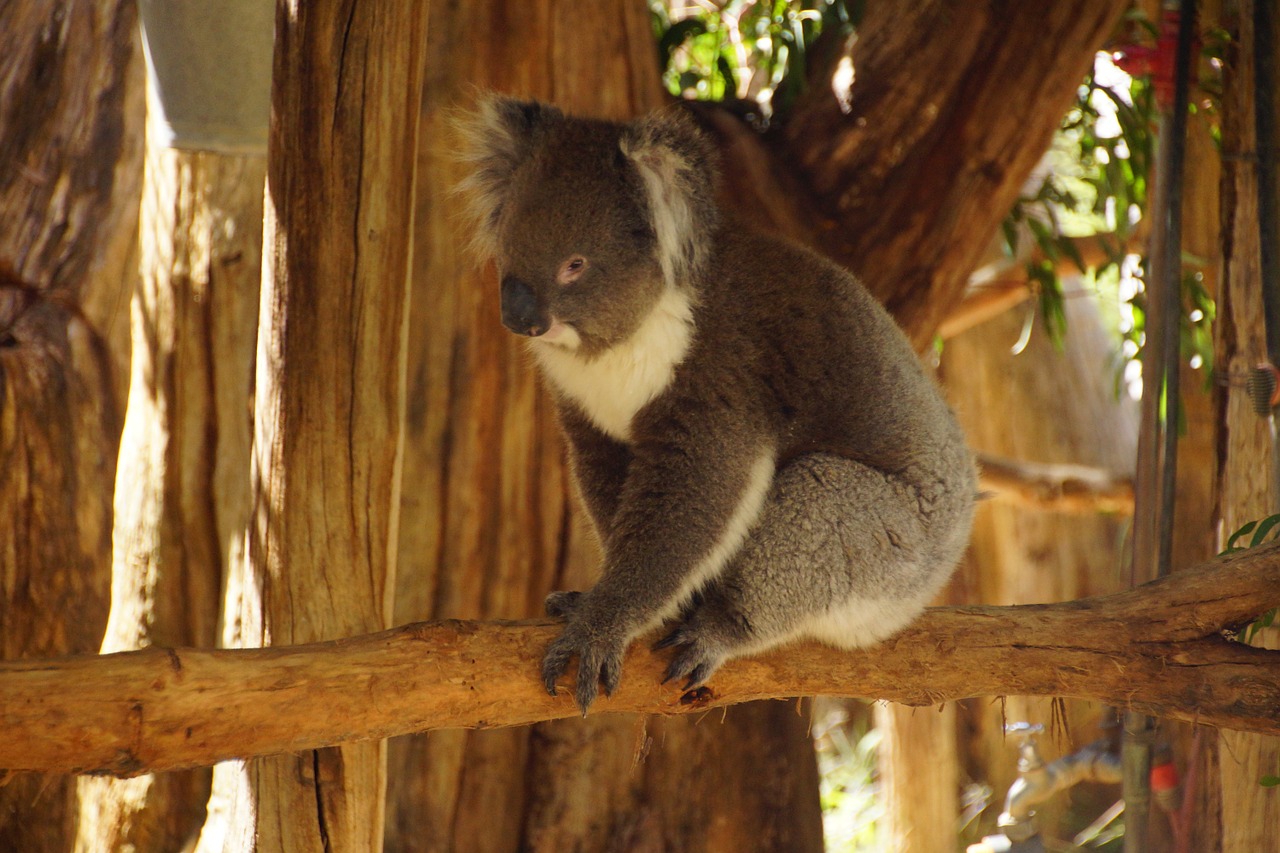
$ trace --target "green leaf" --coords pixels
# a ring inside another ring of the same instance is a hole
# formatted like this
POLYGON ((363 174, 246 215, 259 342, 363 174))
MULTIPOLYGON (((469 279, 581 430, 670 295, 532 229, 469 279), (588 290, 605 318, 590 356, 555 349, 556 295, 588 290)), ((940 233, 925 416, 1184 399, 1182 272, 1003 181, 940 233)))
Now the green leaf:
POLYGON ((1006 252, 1010 258, 1016 257, 1019 239, 1014 217, 1011 212, 1011 216, 1002 221, 1001 226, 1006 252))
POLYGON ((1233 553, 1245 549, 1245 546, 1241 546, 1235 545, 1239 540, 1254 530, 1258 523, 1257 521, 1250 521, 1233 533, 1228 539, 1225 547, 1222 553, 1225 554, 1233 553))
POLYGON ((1248 547, 1253 548, 1262 544, 1265 540, 1267 536, 1280 522, 1280 514, 1276 514, 1266 518, 1259 522, 1248 547))
POLYGON ((1074 241, 1068 238, 1063 238, 1059 243, 1059 247, 1064 254, 1072 261, 1080 272, 1087 272, 1087 267, 1074 241))
POLYGON ((1274 775, 1263 775, 1258 783, 1263 787, 1280 787, 1280 776, 1274 775))
POLYGON ((1056 242, 1049 226, 1034 216, 1029 216, 1024 220, 1035 238, 1038 245, 1048 258, 1055 261, 1058 256, 1056 242))
POLYGON ((658 48, 660 63, 660 68, 665 69, 670 65, 672 54, 690 38, 696 36, 706 34, 708 29, 705 23, 697 18, 687 18, 676 23, 666 30, 659 42, 658 48))

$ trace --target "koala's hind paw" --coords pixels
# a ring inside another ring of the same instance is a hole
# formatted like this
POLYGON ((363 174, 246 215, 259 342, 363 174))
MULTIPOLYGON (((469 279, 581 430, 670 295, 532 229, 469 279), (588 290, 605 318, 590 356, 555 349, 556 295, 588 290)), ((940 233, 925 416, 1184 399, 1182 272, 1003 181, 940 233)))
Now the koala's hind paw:
POLYGON ((544 601, 544 608, 547 615, 556 618, 568 619, 577 608, 582 599, 582 593, 577 591, 561 591, 548 594, 544 601))
POLYGON ((727 654, 694 635, 681 626, 653 645, 655 649, 682 647, 672 659, 662 680, 662 684, 679 679, 685 679, 685 689, 690 690, 708 680, 728 659, 727 654))
POLYGON ((704 683, 727 661, 741 654, 753 641, 755 635, 751 625, 715 587, 705 591, 704 597, 690 608, 677 628, 655 645, 655 649, 679 648, 666 670, 664 682, 685 678, 684 690, 688 690, 704 683))
POLYGON ((595 632, 584 626, 582 622, 571 619, 563 634, 551 643, 543 658, 542 679, 547 691, 553 696, 557 694, 556 683, 574 657, 578 658, 578 670, 574 694, 575 701, 584 717, 602 685, 606 695, 612 695, 619 685, 626 640, 612 634, 595 632))

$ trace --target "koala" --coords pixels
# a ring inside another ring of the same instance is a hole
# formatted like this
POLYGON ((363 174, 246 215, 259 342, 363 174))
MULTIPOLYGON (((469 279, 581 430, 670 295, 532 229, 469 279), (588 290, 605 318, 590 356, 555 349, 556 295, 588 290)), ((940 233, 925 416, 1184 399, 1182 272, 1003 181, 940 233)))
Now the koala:
POLYGON ((976 489, 975 465, 951 411, 888 313, 851 274, 807 249, 753 231, 716 206, 717 165, 712 143, 685 112, 672 107, 626 124, 570 117, 552 106, 489 95, 459 121, 466 175, 460 184, 477 252, 494 260, 499 275, 501 323, 527 342, 557 406, 576 485, 603 547, 602 576, 590 591, 553 592, 544 605, 565 627, 545 652, 541 677, 551 695, 574 658, 578 664, 574 697, 584 715, 602 687, 610 695, 619 683, 624 652, 633 640, 667 622, 673 626, 657 646, 675 650, 665 675, 691 688, 706 681, 724 662, 806 637, 844 648, 867 647, 904 629, 944 585, 967 544, 976 489))

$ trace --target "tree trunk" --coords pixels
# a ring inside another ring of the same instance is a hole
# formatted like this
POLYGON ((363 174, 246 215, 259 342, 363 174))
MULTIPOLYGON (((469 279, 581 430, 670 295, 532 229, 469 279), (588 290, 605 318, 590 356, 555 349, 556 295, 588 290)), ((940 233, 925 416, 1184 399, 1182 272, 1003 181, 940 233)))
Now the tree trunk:
POLYGON ((1006 0, 979 5, 943 0, 911 4, 869 3, 855 40, 845 49, 850 73, 833 78, 826 67, 774 137, 775 151, 799 176, 807 192, 797 200, 821 250, 859 275, 923 349, 959 297, 973 269, 1055 132, 1094 56, 1128 4, 1122 0, 1083 0, 1045 5, 1006 0), (1035 109, 1011 109, 1009 104, 1035 104, 1035 109))
MULTIPOLYGON (((1259 265, 1258 179, 1256 156, 1267 156, 1255 138, 1253 0, 1224 3, 1224 21, 1232 35, 1223 99, 1222 148, 1224 156, 1222 200, 1224 243, 1222 286, 1217 312, 1215 365, 1219 375, 1232 379, 1245 376, 1258 363, 1267 360, 1261 289, 1276 282, 1263 282, 1259 265)), ((1236 381, 1224 385, 1219 395, 1219 466, 1217 519, 1219 534, 1224 538, 1247 522, 1276 512, 1279 499, 1273 478, 1275 419, 1254 415, 1246 390, 1236 381)), ((1260 777, 1280 772, 1280 738, 1223 731, 1220 735, 1218 758, 1222 808, 1222 851, 1280 851, 1280 800, 1274 789, 1260 787, 1260 777)), ((1280 78, 1259 86, 1261 95, 1280 103, 1280 78)), ((1280 647, 1280 631, 1270 630, 1259 637, 1270 648, 1280 647)), ((1272 33, 1272 44, 1280 44, 1280 33, 1272 33)))
MULTIPOLYGON (((131 285, 130 260, 135 237, 142 136, 141 61, 132 2, 13 0, 0 6, 0 164, 0 323, 0 659, 46 657, 96 650, 107 616, 110 580, 111 490, 128 351, 125 295, 131 285)), ((72 777, 12 773, 0 787, 0 849, 37 852, 69 850, 75 836, 76 786, 72 777)))
MULTIPOLYGON (((102 647, 103 653, 160 645, 216 646, 222 568, 241 558, 249 516, 250 383, 253 367, 262 231, 262 203, 265 158, 178 151, 149 138, 141 227, 143 275, 134 299, 133 371, 117 476, 111 613, 102 647)), ((87 779, 80 781, 81 811, 78 850, 107 852, 122 848, 163 853, 180 848, 201 826, 209 793, 209 771, 143 776, 126 781, 87 779)))
MULTIPOLYGON (((32 290, 21 290, 9 281, 0 282, 0 621, 0 659, 9 660, 92 652, 97 649, 107 614, 111 520, 109 496, 114 473, 118 418, 106 389, 110 384, 109 366, 99 342, 85 320, 32 290)), ((75 779, 19 773, 0 788, 0 850, 53 851, 68 849, 75 832, 75 779)))
POLYGON ((881 788, 885 810, 883 833, 887 848, 902 853, 952 853, 956 850, 959 809, 959 767, 956 738, 956 705, 948 702, 937 708, 915 708, 894 703, 883 703, 875 706, 875 725, 882 735, 878 756, 881 788))
POLYGON ((144 110, 143 64, 134 3, 127 0, 9 0, 0 7, 0 33, 4 34, 4 49, 0 53, 0 162, 9 166, 0 172, 0 268, 38 289, 53 291, 77 304, 112 359, 111 382, 115 400, 124 401, 129 365, 129 298, 137 268, 136 231, 142 173, 144 110))
MULTIPOLYGON (((424 5, 369 1, 346 8, 297 5, 284 0, 277 5, 266 207, 264 276, 258 339, 252 479, 253 521, 241 614, 229 614, 245 644, 285 645, 364 633, 389 626, 394 587, 403 443, 405 362, 416 146, 426 24, 424 5)), ((229 767, 219 779, 248 789, 217 792, 220 800, 249 806, 229 813, 213 812, 232 823, 205 831, 234 851, 248 842, 261 851, 379 850, 382 846, 385 786, 385 743, 371 742, 255 760, 242 771, 229 767)))

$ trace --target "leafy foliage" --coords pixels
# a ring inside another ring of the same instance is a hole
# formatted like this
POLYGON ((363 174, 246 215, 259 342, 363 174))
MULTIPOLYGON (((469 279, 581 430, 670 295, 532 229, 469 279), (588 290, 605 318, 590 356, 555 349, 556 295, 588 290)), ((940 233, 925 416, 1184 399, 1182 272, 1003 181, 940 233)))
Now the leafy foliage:
MULTIPOLYGON (((1079 87, 1077 99, 1065 117, 1037 181, 1030 184, 1003 224, 1002 233, 1009 258, 1027 257, 1025 271, 1039 301, 1039 315, 1055 345, 1061 346, 1066 319, 1062 270, 1069 265, 1086 275, 1086 287, 1111 295, 1119 304, 1116 321, 1122 351, 1117 378, 1136 373, 1146 335, 1143 263, 1130 253, 1139 224, 1147 213, 1159 111, 1149 73, 1119 74, 1110 57, 1104 55, 1079 87), (1079 241, 1091 238, 1103 252, 1102 262, 1090 264, 1081 254, 1079 241)), ((821 34, 851 34, 861 20, 865 0, 650 0, 661 68, 668 91, 683 98, 729 102, 762 127, 789 107, 805 86, 808 58, 821 34)), ((1203 283, 1203 261, 1188 257, 1184 258, 1182 350, 1193 368, 1212 368, 1213 303, 1203 283)), ((1221 89, 1220 67, 1227 37, 1220 31, 1205 32, 1196 111, 1214 112, 1221 89)), ((1154 43, 1157 28, 1138 11, 1127 16, 1123 39, 1154 43)), ((1149 45, 1133 51, 1151 53, 1149 45)))
POLYGON ((1025 265, 1029 280, 1037 290, 1042 318, 1053 342, 1060 347, 1065 326, 1065 294, 1058 269, 1067 260, 1081 273, 1091 273, 1095 280, 1108 278, 1118 282, 1136 227, 1147 211, 1149 177, 1154 150, 1153 121, 1156 111, 1150 80, 1119 74, 1109 61, 1101 60, 1082 83, 1046 157, 1042 179, 1017 201, 1002 227, 1006 251, 1012 259, 1019 256, 1023 238, 1029 235, 1037 252, 1025 265), (1092 237, 1104 251, 1104 261, 1090 271, 1075 242, 1082 237, 1092 237))
MULTIPOLYGON (((1233 554, 1262 545, 1269 539, 1273 540, 1280 539, 1280 514, 1275 514, 1262 519, 1248 522, 1229 537, 1221 555, 1233 554), (1248 544, 1239 544, 1248 536, 1248 544)), ((1262 615, 1243 629, 1241 637, 1244 642, 1249 642, 1263 629, 1272 627, 1275 623, 1280 609, 1273 609, 1262 615)))
POLYGON ((827 850, 849 853, 882 849, 881 829, 883 812, 876 773, 876 754, 882 735, 877 729, 856 725, 833 725, 816 738, 820 775, 820 795, 827 850))
POLYGON ((787 109, 804 88, 807 54, 822 32, 849 32, 861 15, 862 0, 728 0, 700 3, 651 0, 650 5, 658 42, 659 62, 665 85, 673 95, 701 100, 721 101, 738 100, 754 102, 758 118, 765 123, 774 112, 787 109))

